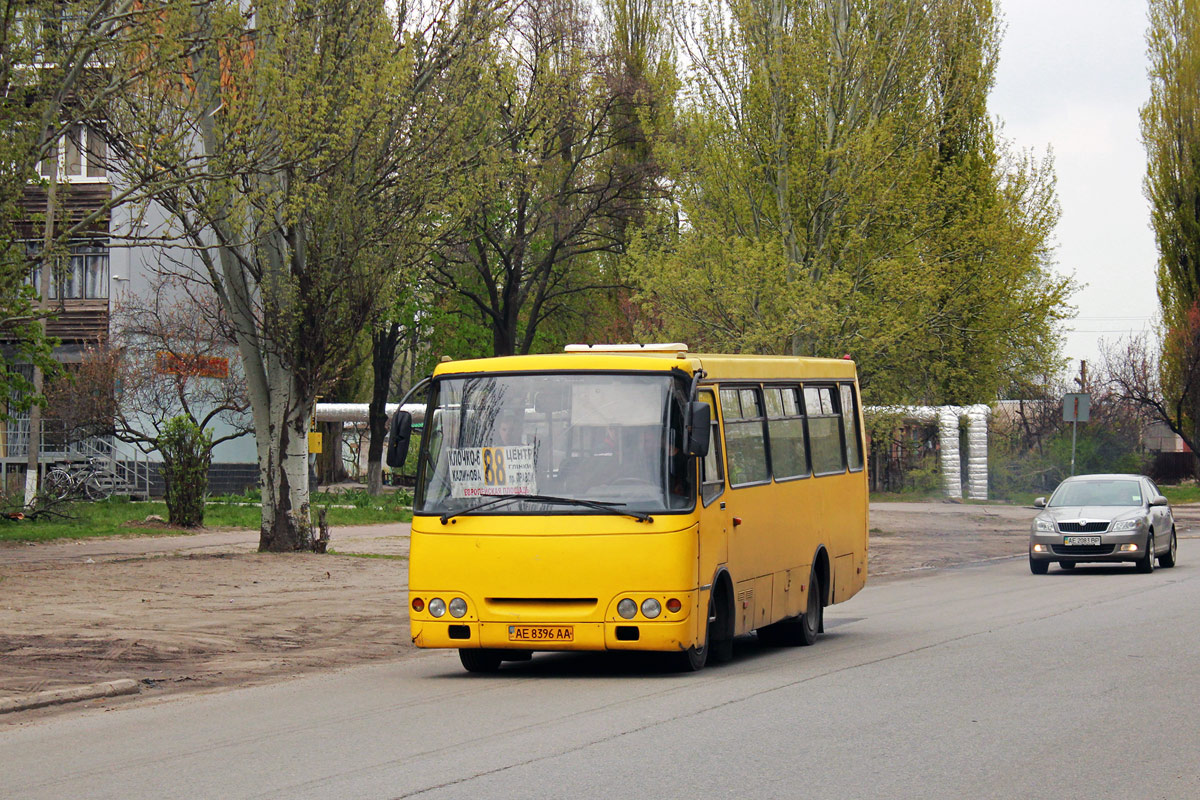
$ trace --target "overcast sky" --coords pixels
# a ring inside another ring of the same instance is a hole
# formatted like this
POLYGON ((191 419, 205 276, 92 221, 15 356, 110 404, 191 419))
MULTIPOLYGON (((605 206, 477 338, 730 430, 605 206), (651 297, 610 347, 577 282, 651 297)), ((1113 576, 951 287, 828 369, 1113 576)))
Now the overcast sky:
POLYGON ((1003 126, 1003 135, 1019 148, 1031 148, 1040 155, 1053 150, 1062 215, 1056 234, 1058 271, 1075 277, 1082 286, 1072 301, 1079 311, 1064 342, 1070 376, 1078 374, 1080 358, 1096 364, 1102 338, 1110 341, 1148 329, 1158 312, 1154 273, 1156 254, 1142 183, 1146 163, 1139 132, 1139 110, 1149 95, 1145 51, 1146 3, 1136 0, 996 0, 1006 27, 991 108, 1003 126))

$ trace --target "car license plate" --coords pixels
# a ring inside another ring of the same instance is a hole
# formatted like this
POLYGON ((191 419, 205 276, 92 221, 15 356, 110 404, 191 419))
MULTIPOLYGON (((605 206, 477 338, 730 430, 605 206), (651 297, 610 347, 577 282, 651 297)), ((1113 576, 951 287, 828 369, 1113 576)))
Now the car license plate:
POLYGON ((1064 539, 1064 545, 1069 546, 1093 546, 1101 544, 1101 536, 1066 536, 1064 539))
POLYGON ((573 642, 573 626, 557 625, 559 626, 547 625, 538 626, 530 625, 509 625, 509 640, 513 642, 573 642))

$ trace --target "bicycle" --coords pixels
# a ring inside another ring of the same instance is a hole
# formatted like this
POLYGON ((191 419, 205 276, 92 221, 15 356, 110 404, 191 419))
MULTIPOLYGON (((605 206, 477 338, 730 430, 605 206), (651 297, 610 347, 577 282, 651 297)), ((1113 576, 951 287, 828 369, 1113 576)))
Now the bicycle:
POLYGON ((59 500, 78 499, 86 499, 90 501, 108 500, 112 493, 111 481, 102 480, 110 474, 103 466, 103 458, 89 457, 85 466, 74 470, 69 470, 63 467, 55 467, 47 472, 44 479, 44 490, 46 494, 59 500))

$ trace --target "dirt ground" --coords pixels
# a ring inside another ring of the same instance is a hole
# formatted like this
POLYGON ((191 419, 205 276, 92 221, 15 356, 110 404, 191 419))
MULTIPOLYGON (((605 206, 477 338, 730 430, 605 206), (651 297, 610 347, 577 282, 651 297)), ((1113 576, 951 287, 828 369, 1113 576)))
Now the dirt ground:
MULTIPOLYGON (((258 555, 256 530, 29 544, 0 543, 0 698, 128 677, 141 682, 141 693, 135 697, 92 701, 86 707, 142 702, 182 691, 208 691, 265 682, 377 660, 412 656, 406 610, 408 525, 398 524, 335 529, 330 543, 335 555, 258 555)), ((895 580, 927 570, 1000 558, 1024 557, 1032 508, 940 503, 879 503, 871 505, 869 581, 895 580)), ((1200 535, 1200 506, 1175 509, 1180 537, 1200 535)), ((1 725, 59 711, 43 710, 3 715, 1 725)))

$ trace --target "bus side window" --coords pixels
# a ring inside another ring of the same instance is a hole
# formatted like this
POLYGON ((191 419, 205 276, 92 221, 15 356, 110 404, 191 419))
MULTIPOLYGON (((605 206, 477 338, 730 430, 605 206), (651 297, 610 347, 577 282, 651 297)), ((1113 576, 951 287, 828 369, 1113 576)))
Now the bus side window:
POLYGON ((765 417, 762 408, 761 394, 757 388, 740 387, 720 390, 721 408, 725 423, 725 438, 730 483, 731 487, 768 482, 771 478, 767 460, 764 430, 765 417))
POLYGON ((765 394, 773 475, 777 480, 804 477, 810 474, 805 438, 804 423, 800 404, 798 387, 765 388, 765 394))
POLYGON ((707 456, 700 462, 701 476, 701 496, 703 504, 707 505, 724 491, 723 461, 721 453, 720 429, 717 417, 715 397, 711 391, 701 391, 698 398, 709 405, 711 409, 711 424, 710 447, 707 456))
POLYGON ((847 460, 850 471, 860 470, 863 465, 862 438, 858 422, 859 418, 856 393, 852 384, 840 384, 841 410, 845 435, 847 460))
POLYGON ((834 474, 845 471, 845 453, 841 433, 841 416, 838 410, 834 386, 804 386, 805 411, 813 472, 817 475, 834 474))

